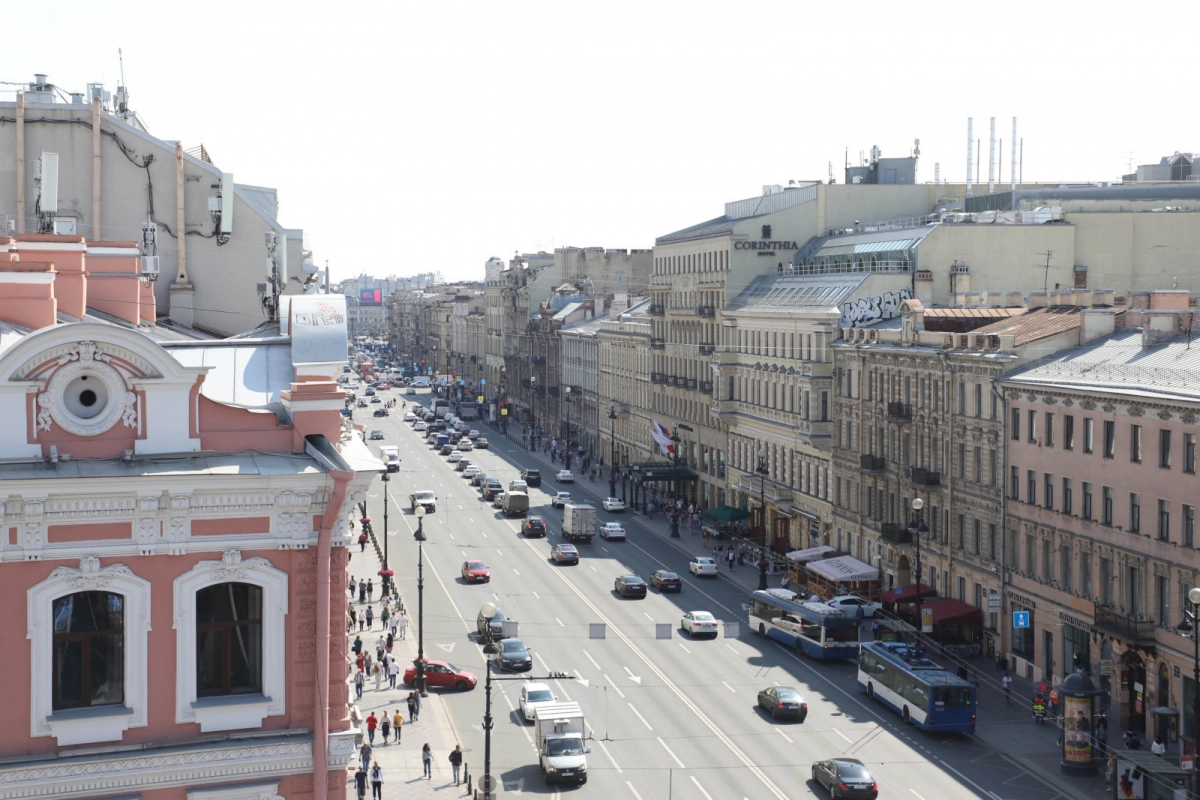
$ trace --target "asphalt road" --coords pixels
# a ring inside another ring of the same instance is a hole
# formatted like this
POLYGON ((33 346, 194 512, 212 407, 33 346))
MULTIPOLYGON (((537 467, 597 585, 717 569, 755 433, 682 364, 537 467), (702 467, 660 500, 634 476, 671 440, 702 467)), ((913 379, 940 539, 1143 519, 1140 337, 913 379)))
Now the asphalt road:
MULTIPOLYGON (((542 468, 544 486, 530 490, 532 511, 547 521, 549 538, 526 540, 518 534, 519 519, 506 519, 406 422, 399 408, 387 419, 358 416, 367 429, 382 428, 386 443, 400 447, 401 471, 390 476, 389 559, 416 625, 416 520, 406 505, 410 492, 429 488, 438 495, 437 512, 426 516, 424 645, 427 658, 447 660, 480 676, 477 689, 447 696, 447 707, 473 776, 483 773, 484 658, 474 636, 478 607, 490 599, 519 624, 519 637, 534 651, 534 677, 564 671, 578 679, 548 681, 559 699, 580 702, 592 733, 588 783, 583 787, 546 787, 538 768, 530 725, 523 722, 517 709, 520 681, 493 682, 492 774, 502 782, 501 796, 514 793, 664 800, 687 798, 710 800, 828 796, 809 779, 813 761, 838 756, 862 759, 880 784, 880 798, 1054 798, 1059 794, 972 736, 926 734, 912 728, 858 691, 853 664, 810 661, 746 629, 746 591, 720 578, 695 578, 686 572, 687 553, 643 528, 638 517, 599 510, 600 482, 560 487, 547 469, 485 427, 492 449, 466 454, 471 461, 507 484, 525 465, 542 468), (580 565, 556 567, 548 558, 551 543, 558 541, 562 513, 549 507, 550 494, 563 487, 597 506, 600 519, 625 522, 628 541, 583 545, 580 565), (755 708, 758 690, 774 685, 794 685, 809 703, 806 723, 775 722, 755 708), (646 579, 657 568, 670 568, 685 578, 683 593, 664 595, 652 590, 645 599, 621 599, 612 591, 615 577, 631 573, 646 579), (679 629, 682 612, 708 609, 724 623, 739 623, 739 634, 695 642, 679 629), (483 560, 491 568, 491 584, 466 585, 459 576, 463 560, 483 560), (669 625, 670 639, 656 638, 658 624, 669 625), (604 623, 604 638, 593 638, 592 623, 604 623)), ((378 529, 382 519, 382 485, 377 483, 368 510, 378 529)), ((429 395, 404 396, 391 391, 392 398, 429 403, 429 395)))

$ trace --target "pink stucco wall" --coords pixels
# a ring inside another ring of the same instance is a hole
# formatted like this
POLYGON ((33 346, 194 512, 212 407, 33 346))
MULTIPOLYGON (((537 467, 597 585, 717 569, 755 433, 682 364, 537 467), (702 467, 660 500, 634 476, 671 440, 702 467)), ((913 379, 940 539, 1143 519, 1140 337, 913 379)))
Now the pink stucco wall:
POLYGON ((86 311, 87 281, 85 273, 86 252, 81 249, 74 250, 30 249, 22 247, 28 243, 51 244, 84 244, 83 236, 75 236, 44 234, 21 234, 16 237, 14 249, 24 259, 53 262, 57 273, 54 285, 59 311, 81 320, 86 311))
POLYGON ((47 542, 54 543, 110 540, 117 539, 132 539, 132 522, 109 522, 62 525, 47 525, 47 542))
POLYGON ((274 413, 255 412, 223 405, 201 396, 199 400, 199 428, 202 448, 226 454, 254 448, 269 452, 291 452, 293 435, 290 427, 280 426, 274 413))

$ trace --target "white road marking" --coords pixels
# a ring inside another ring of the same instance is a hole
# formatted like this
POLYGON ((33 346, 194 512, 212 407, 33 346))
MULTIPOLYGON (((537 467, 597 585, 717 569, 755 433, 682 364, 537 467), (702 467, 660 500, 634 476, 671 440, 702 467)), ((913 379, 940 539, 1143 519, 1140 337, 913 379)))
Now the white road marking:
POLYGON ((589 565, 589 567, 593 572, 597 572, 596 568, 593 566, 589 565))
POLYGON ((497 553, 500 555, 504 555, 504 551, 502 549, 498 548, 497 549, 497 553))
POLYGON ((600 746, 608 760, 612 763, 614 768, 618 774, 623 774, 623 771, 617 763, 612 757, 607 747, 601 739, 595 739, 596 743, 600 746))
POLYGON ((642 800, 640 795, 633 786, 631 782, 625 781, 627 786, 637 800, 642 800))
POLYGON ((641 677, 634 675, 630 669, 626 666, 627 667, 623 667, 627 673, 628 677, 633 681, 639 685, 641 684, 641 677))
POLYGON ((466 558, 467 556, 467 552, 464 550, 461 551, 463 557, 466 558))
POLYGON ((853 740, 846 736, 846 735, 836 728, 832 728, 833 732, 840 736, 842 738, 848 743, 853 744, 853 740))
POLYGON ((484 538, 488 538, 488 536, 486 532, 481 529, 480 532, 482 534, 484 538))
POLYGON ((648 730, 652 732, 653 728, 637 710, 632 703, 627 703, 627 704, 633 712, 645 726, 648 730))
POLYGON ((586 650, 582 650, 583 653, 593 665, 596 669, 601 669, 600 665, 594 659, 586 650))
POLYGON ((693 776, 689 776, 691 780, 696 787, 707 800, 712 800, 712 798, 703 788, 697 779, 693 776))
POLYGON ((778 733, 790 744, 794 743, 792 739, 785 734, 782 730, 776 727, 777 728, 772 728, 778 733))
POLYGON ((555 620, 560 626, 565 627, 564 623, 558 618, 556 616, 555 620))
POLYGON ((726 647, 736 654, 740 655, 739 651, 732 646, 727 643, 726 642, 726 647))
POLYGON ((607 547, 601 546, 600 550, 601 548, 605 553, 609 552, 607 547))
POLYGON ((515 568, 513 568, 513 572, 518 576, 520 576, 520 575, 519 571, 515 568))
POLYGON ((536 592, 532 592, 532 593, 535 598, 536 599, 540 600, 540 597, 536 592))
POLYGON ((625 696, 610 677, 605 674, 603 676, 608 683, 610 687, 614 689, 622 699, 625 699, 625 696))
POLYGON ((691 654, 691 651, 681 642, 677 642, 677 643, 686 653, 691 654))
POLYGON ((925 798, 913 789, 910 788, 910 792, 919 800, 925 800, 925 798))
POLYGON ((540 655, 540 654, 535 652, 534 656, 541 664, 543 669, 548 672, 550 671, 548 666, 544 660, 540 655))
POLYGON ((645 617, 653 622, 654 618, 644 611, 643 614, 645 617))
POLYGON ((448 531, 450 537, 453 541, 455 538, 453 534, 453 533, 448 531))
POLYGON ((722 685, 723 685, 733 693, 736 693, 736 690, 726 682, 725 681, 721 681, 722 685))
POLYGON ((666 744, 662 737, 656 737, 658 741, 681 769, 686 768, 683 763, 666 744))

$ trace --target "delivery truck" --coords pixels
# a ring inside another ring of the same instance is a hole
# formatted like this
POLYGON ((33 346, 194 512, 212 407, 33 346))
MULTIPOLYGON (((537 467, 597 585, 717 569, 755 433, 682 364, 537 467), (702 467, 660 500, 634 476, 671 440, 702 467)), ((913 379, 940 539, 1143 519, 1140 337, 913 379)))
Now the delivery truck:
POLYGON ((516 491, 511 491, 506 493, 502 501, 502 510, 506 516, 525 516, 529 509, 529 497, 527 493, 516 491))
POLYGON ((535 745, 539 755, 540 766, 547 783, 565 782, 583 784, 587 779, 586 754, 590 751, 585 745, 585 716, 577 702, 539 704, 534 710, 535 745))
POLYGON ((397 446, 383 445, 378 447, 380 459, 385 466, 387 473, 398 472, 400 465, 400 459, 397 446))
POLYGON ((574 504, 568 503, 563 505, 564 513, 562 527, 562 536, 572 542, 592 543, 596 529, 597 511, 593 506, 582 504, 574 504))

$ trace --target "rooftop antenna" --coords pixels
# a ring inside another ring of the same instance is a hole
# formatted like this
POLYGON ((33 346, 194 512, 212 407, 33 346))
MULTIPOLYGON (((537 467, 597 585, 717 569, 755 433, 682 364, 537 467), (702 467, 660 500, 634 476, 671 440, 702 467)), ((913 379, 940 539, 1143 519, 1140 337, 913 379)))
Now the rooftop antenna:
POLYGON ((1041 264, 1033 265, 1044 269, 1044 286, 1043 293, 1048 294, 1048 272, 1051 267, 1050 264, 1050 259, 1052 255, 1052 251, 1049 249, 1044 253, 1038 255, 1045 255, 1046 261, 1044 265, 1041 264))

